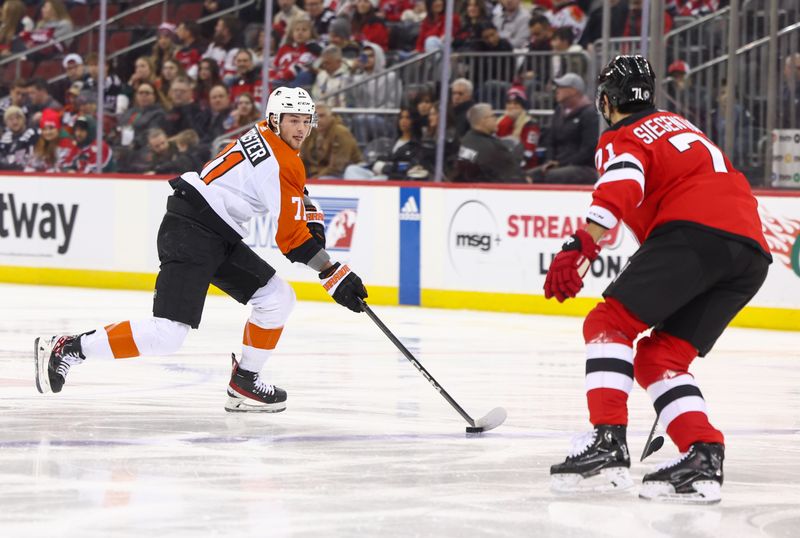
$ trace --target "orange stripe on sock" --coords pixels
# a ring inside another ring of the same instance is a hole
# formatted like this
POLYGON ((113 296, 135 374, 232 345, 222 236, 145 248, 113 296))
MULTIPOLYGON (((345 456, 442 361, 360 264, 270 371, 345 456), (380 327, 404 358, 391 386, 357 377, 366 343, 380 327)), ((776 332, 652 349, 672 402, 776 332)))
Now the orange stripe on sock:
POLYGON ((247 321, 244 329, 243 344, 252 347, 260 349, 271 350, 275 348, 283 330, 283 327, 268 329, 262 328, 247 321))
POLYGON ((130 322, 126 321, 112 324, 105 327, 112 352, 115 358, 127 358, 139 356, 140 353, 133 338, 130 322))

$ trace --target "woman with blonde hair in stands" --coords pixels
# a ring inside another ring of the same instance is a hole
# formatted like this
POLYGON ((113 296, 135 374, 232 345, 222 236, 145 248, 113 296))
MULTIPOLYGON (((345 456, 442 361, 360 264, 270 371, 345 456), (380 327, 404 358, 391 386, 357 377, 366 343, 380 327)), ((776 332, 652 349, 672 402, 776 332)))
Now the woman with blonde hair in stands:
POLYGON ((4 56, 23 51, 25 47, 24 41, 20 38, 21 33, 32 30, 33 26, 33 21, 26 14, 26 9, 24 3, 20 0, 6 0, 2 7, 0 19, 0 56, 4 56))
MULTIPOLYGON (((164 96, 169 96, 169 92, 172 81, 179 76, 187 76, 186 72, 182 65, 177 60, 170 58, 164 61, 161 68, 160 75, 155 82, 161 87, 159 89, 164 96)), ((167 97, 168 104, 171 106, 172 104, 167 97)))
POLYGON ((45 109, 40 120, 40 135, 24 168, 26 172, 62 172, 66 170, 67 158, 75 147, 75 142, 66 132, 61 130, 61 117, 59 112, 53 109, 45 109))
POLYGON ((250 93, 245 92, 240 94, 236 99, 233 109, 223 125, 228 133, 237 130, 250 125, 262 119, 260 112, 253 97, 250 93))
POLYGON ((74 25, 66 6, 62 0, 47 0, 42 4, 39 21, 36 26, 37 30, 53 30, 52 39, 58 39, 74 30, 74 25))
POLYGON ((141 82, 146 82, 152 84, 156 84, 157 73, 154 62, 150 56, 141 56, 135 60, 133 73, 129 79, 128 84, 130 86, 135 90, 141 82))
POLYGON ((318 37, 312 21, 308 17, 302 16, 293 18, 290 22, 282 46, 278 49, 273 62, 273 67, 270 71, 270 79, 278 79, 275 85, 285 85, 290 87, 309 86, 314 82, 314 75, 311 69, 313 62, 320 56, 321 48, 317 41, 318 37))

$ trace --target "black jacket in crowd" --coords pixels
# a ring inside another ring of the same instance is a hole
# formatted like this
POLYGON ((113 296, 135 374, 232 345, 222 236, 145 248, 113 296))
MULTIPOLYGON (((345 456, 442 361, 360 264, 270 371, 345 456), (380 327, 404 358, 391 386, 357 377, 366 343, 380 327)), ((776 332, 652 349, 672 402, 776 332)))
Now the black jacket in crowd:
POLYGON ((453 181, 462 182, 513 183, 524 182, 524 176, 519 164, 518 158, 514 156, 510 148, 502 141, 496 137, 471 129, 461 140, 453 181))
POLYGON ((553 160, 558 162, 560 166, 574 165, 594 167, 594 156, 599 134, 598 114, 591 104, 586 105, 571 111, 568 116, 564 116, 562 107, 558 104, 555 110, 551 127, 545 131, 541 145, 547 148, 547 160, 553 160))

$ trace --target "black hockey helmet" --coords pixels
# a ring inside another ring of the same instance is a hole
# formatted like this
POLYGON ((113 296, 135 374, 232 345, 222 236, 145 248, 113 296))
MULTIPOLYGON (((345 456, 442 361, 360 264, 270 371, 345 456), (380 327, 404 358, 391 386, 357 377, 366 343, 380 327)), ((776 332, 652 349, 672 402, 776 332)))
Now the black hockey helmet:
POLYGON ((603 114, 601 106, 602 96, 607 96, 610 104, 619 110, 625 111, 626 105, 653 105, 655 92, 655 76, 651 66, 646 58, 640 55, 618 55, 603 68, 598 76, 596 100, 597 109, 603 114))

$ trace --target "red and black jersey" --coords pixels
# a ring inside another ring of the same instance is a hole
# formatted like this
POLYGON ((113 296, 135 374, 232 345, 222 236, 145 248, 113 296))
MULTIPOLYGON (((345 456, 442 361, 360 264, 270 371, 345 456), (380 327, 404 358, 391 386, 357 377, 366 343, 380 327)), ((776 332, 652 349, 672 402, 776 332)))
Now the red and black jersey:
POLYGON ((599 173, 587 219, 610 229, 622 219, 641 243, 658 227, 668 224, 689 224, 741 240, 758 248, 769 257, 769 248, 763 235, 757 202, 744 175, 734 168, 724 153, 695 126, 678 114, 650 109, 627 117, 605 132, 599 140, 595 156, 595 163, 599 173))

